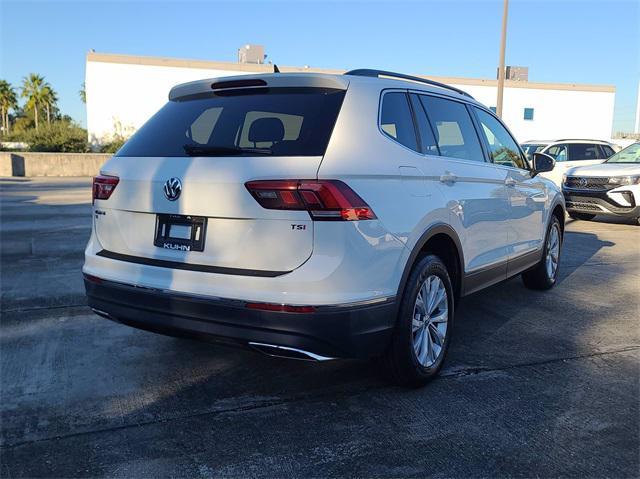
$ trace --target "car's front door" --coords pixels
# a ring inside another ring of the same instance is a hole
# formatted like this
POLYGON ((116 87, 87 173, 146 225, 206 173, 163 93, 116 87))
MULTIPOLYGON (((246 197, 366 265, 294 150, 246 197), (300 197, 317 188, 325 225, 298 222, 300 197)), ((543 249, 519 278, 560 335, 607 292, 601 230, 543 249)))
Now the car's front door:
POLYGON ((506 171, 506 183, 509 194, 509 209, 510 225, 508 229, 509 259, 510 263, 519 264, 520 259, 537 251, 541 248, 545 232, 544 217, 545 206, 548 202, 546 186, 540 178, 532 178, 523 154, 518 145, 509 132, 497 118, 485 110, 478 108, 474 108, 483 138, 487 146, 494 165, 506 171))

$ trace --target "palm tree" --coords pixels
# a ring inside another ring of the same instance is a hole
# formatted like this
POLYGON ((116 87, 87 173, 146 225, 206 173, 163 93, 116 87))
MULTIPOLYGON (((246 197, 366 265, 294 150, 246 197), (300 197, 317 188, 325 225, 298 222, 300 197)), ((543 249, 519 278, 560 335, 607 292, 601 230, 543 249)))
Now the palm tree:
POLYGON ((81 88, 78 93, 82 102, 86 104, 86 89, 85 82, 83 82, 81 86, 81 88))
POLYGON ((8 133, 10 128, 9 121, 9 110, 17 108, 17 97, 14 89, 9 82, 0 79, 0 106, 2 121, 2 128, 5 133, 8 133))
POLYGON ((27 109, 32 109, 34 112, 35 128, 38 129, 38 109, 44 106, 46 102, 45 101, 46 93, 45 88, 50 86, 45 82, 44 77, 31 72, 28 77, 23 78, 21 96, 27 100, 25 105, 27 109))
POLYGON ((46 111, 47 117, 47 124, 50 124, 51 120, 51 110, 56 104, 58 99, 57 94, 50 85, 46 83, 43 90, 42 100, 46 111))

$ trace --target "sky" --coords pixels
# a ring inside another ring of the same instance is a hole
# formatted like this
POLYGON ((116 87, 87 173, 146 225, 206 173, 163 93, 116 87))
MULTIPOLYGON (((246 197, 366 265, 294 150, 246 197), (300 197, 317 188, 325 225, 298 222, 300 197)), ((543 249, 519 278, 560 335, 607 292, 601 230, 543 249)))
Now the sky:
MULTIPOLYGON (((134 2, 0 0, 0 77, 19 87, 24 76, 33 72, 43 75, 58 93, 60 110, 86 126, 86 113, 78 93, 84 79, 86 51, 226 61, 237 61, 237 48, 248 43, 264 44, 269 60, 281 65, 344 69, 377 68, 413 74, 483 78, 495 78, 498 61, 503 0, 385 2, 381 1, 317 2, 298 1, 226 2, 185 1, 181 2, 150 1, 134 2)), ((563 0, 510 0, 509 7, 506 65, 529 66, 529 81, 615 85, 617 89, 613 131, 633 131, 640 72, 640 0, 581 1, 563 0)))

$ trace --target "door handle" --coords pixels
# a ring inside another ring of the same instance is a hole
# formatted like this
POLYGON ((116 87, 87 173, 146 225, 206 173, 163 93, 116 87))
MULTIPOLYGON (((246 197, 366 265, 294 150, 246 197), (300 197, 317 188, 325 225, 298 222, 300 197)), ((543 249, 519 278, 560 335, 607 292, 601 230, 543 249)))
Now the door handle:
POLYGON ((440 176, 440 182, 445 183, 455 183, 457 180, 457 176, 449 172, 445 172, 444 174, 440 176))
POLYGON ((505 185, 509 187, 515 187, 517 184, 517 180, 513 179, 515 178, 508 177, 505 181, 505 185))

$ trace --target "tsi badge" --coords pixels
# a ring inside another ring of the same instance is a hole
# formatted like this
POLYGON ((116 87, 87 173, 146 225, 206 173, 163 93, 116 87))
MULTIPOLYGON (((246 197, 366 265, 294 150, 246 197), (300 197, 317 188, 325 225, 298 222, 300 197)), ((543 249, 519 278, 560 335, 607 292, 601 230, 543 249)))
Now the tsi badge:
POLYGON ((164 183, 164 193, 166 197, 169 201, 174 201, 179 198, 181 193, 182 187, 180 179, 176 177, 172 177, 164 183))

